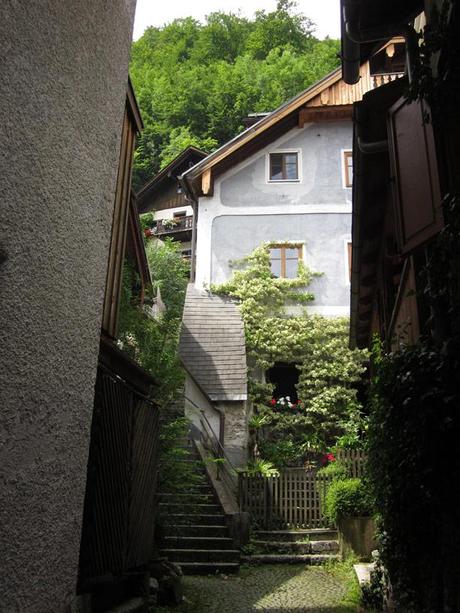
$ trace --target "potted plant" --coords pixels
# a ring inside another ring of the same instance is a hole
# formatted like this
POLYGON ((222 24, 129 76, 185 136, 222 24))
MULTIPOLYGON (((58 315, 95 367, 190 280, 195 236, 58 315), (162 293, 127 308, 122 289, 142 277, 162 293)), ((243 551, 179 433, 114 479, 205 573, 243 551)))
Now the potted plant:
POLYGON ((339 478, 333 479, 327 490, 325 501, 325 513, 329 520, 338 527, 341 553, 344 557, 347 553, 353 552, 362 559, 369 559, 373 550, 377 547, 375 536, 375 524, 373 518, 373 505, 368 489, 362 479, 356 478, 339 478))

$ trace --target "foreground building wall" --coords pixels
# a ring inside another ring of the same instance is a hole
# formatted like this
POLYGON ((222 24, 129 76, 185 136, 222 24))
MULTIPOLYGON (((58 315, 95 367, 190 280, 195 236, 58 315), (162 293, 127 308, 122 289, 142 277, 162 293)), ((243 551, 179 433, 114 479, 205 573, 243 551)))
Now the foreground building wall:
POLYGON ((2 468, 1 538, 2 568, 1 609, 7 611, 49 612, 67 610, 75 596, 87 459, 114 194, 127 80, 127 70, 135 0, 83 0, 73 4, 48 1, 21 6, 8 0, 0 8, 1 70, 0 80, 3 133, 0 161, 1 183, 0 236, 0 409, 0 461, 2 468))

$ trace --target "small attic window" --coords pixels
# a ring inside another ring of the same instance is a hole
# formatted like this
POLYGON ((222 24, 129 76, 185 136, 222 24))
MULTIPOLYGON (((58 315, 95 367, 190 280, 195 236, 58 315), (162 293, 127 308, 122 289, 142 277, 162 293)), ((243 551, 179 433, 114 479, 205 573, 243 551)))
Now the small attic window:
POLYGON ((277 182, 280 181, 299 181, 299 152, 285 151, 287 152, 277 152, 269 153, 269 181, 277 182))

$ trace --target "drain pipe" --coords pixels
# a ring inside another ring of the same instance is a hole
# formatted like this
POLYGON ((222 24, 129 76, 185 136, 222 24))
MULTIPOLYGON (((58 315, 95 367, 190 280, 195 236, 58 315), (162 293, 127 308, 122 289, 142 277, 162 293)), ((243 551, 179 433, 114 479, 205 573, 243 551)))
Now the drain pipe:
POLYGON ((351 84, 356 83, 359 79, 360 55, 360 44, 377 42, 390 39, 397 36, 404 37, 406 45, 406 67, 409 83, 411 83, 414 77, 414 72, 419 64, 419 47, 418 42, 419 38, 417 33, 411 25, 394 24, 363 30, 359 28, 359 21, 353 14, 356 10, 356 1, 350 0, 342 0, 343 38, 343 48, 344 76, 347 83, 351 84))

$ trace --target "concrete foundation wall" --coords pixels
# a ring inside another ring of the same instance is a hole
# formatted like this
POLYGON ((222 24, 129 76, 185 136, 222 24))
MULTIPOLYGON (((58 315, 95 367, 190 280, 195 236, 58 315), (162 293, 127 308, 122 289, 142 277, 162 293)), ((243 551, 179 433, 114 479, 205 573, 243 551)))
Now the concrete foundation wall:
POLYGON ((0 156, 0 455, 2 500, 0 514, 2 572, 0 594, 0 610, 7 612, 47 613, 67 611, 75 596, 87 461, 102 308, 127 79, 128 60, 135 5, 135 0, 60 2, 53 0, 23 3, 6 0, 0 5, 0 106, 2 121, 0 156))
POLYGON ((224 403, 219 403, 219 408, 223 410, 225 415, 224 440, 224 448, 227 455, 235 468, 243 467, 247 463, 248 449, 247 451, 248 439, 248 425, 247 402, 228 402, 224 403))

